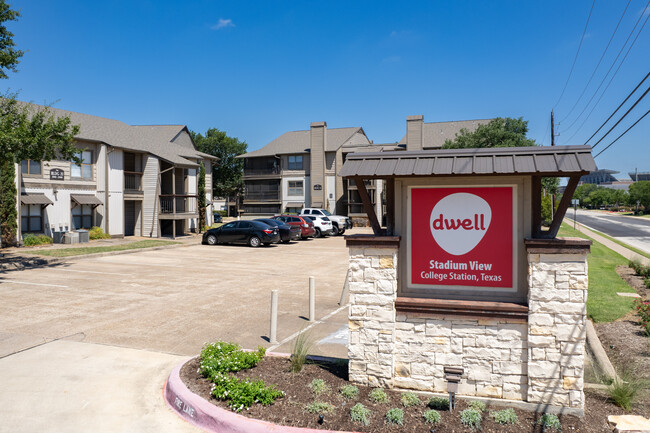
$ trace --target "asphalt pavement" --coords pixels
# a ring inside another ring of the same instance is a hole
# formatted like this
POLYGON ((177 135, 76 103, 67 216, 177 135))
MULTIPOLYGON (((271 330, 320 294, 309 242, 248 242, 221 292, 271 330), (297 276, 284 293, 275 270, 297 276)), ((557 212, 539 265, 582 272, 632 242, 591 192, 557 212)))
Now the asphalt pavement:
MULTIPOLYGON (((596 211, 577 210, 577 222, 582 224, 588 228, 598 231, 647 253, 650 254, 650 219, 620 215, 596 211)), ((569 209, 566 214, 567 218, 574 219, 574 209, 569 209)))

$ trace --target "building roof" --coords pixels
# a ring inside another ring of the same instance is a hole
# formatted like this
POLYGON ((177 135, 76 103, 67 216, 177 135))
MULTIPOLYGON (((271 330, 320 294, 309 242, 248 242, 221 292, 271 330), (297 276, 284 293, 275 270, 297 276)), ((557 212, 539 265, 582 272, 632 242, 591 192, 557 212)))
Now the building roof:
MULTIPOLYGON (((188 129, 183 125, 129 125, 121 121, 49 107, 56 118, 66 116, 70 118, 73 125, 80 125, 80 130, 75 139, 99 142, 123 149, 149 153, 176 165, 194 167, 199 165, 190 159, 206 159, 205 154, 185 146, 172 142, 182 131, 188 129)), ((34 110, 46 108, 38 104, 22 103, 27 105, 29 109, 34 110)))
MULTIPOLYGON (((480 125, 489 123, 492 119, 480 119, 476 120, 455 121, 443 122, 439 122, 423 123, 423 130, 422 134, 423 146, 424 149, 435 148, 441 148, 447 139, 453 140, 460 130, 464 128, 470 131, 474 131, 480 125)), ((406 144, 407 135, 405 134, 400 141, 400 144, 406 144)))
MULTIPOLYGON (((253 157, 269 156, 285 154, 289 154, 306 153, 310 151, 310 130, 303 130, 288 132, 275 139, 262 148, 239 156, 244 158, 253 157)), ((336 151, 358 132, 360 132, 365 135, 361 127, 348 127, 346 128, 327 128, 325 148, 325 152, 336 151)))
POLYGON ((567 176, 575 174, 585 174, 597 168, 591 153, 591 146, 534 146, 528 147, 483 148, 390 152, 360 153, 349 154, 338 175, 345 177, 359 176, 365 178, 404 176, 456 175, 529 174, 555 176, 567 176))
POLYGON ((51 205, 54 203, 42 193, 33 193, 29 194, 21 194, 20 199, 21 203, 27 205, 51 205))

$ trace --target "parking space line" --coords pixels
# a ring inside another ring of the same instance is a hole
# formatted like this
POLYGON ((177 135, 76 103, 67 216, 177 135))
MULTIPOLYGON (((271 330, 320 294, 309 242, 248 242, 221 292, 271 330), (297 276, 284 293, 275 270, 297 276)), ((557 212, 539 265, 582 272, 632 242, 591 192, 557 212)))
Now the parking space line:
POLYGON ((0 283, 4 283, 30 285, 43 286, 54 287, 65 288, 69 288, 68 286, 62 285, 49 284, 41 283, 29 282, 14 280, 10 280, 2 278, 0 278, 0 283))
POLYGON ((121 262, 115 261, 103 260, 101 261, 92 261, 95 263, 105 264, 126 265, 149 266, 168 267, 181 268, 186 266, 167 264, 145 263, 129 261, 121 262))
POLYGON ((68 272, 84 273, 97 274, 111 275, 128 276, 133 276, 130 274, 119 273, 107 272, 92 271, 74 270, 70 269, 54 268, 49 268, 48 271, 52 270, 68 272))

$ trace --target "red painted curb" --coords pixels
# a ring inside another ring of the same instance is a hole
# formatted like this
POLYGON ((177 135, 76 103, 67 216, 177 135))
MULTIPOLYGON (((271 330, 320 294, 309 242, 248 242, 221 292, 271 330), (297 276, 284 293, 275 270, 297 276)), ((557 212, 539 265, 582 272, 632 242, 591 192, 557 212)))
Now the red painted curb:
POLYGON ((173 369, 170 374, 164 389, 164 398, 168 405, 180 416, 194 425, 205 430, 217 433, 272 433, 276 432, 299 433, 347 433, 338 431, 283 426, 246 417, 227 410, 222 409, 214 405, 190 391, 180 378, 180 370, 185 361, 173 369))

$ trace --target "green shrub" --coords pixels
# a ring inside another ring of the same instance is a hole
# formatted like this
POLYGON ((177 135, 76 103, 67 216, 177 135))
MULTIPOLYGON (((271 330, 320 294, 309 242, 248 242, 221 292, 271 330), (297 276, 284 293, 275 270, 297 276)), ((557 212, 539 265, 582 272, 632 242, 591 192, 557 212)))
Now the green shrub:
POLYGON ((49 244, 53 244, 53 239, 50 237, 43 234, 35 235, 31 233, 28 233, 23 236, 23 242, 24 246, 35 246, 49 244))
POLYGON ((539 419, 537 423, 539 425, 541 425, 544 431, 548 429, 553 429, 560 432, 562 431, 562 427, 557 415, 545 413, 539 419))
POLYGON ((462 424, 472 429, 479 429, 481 424, 482 418, 481 412, 479 410, 471 408, 463 410, 460 414, 460 419, 462 424))
POLYGON ((214 343, 205 345, 200 354, 200 366, 201 372, 204 377, 212 378, 215 374, 219 373, 234 372, 254 367, 265 355, 265 349, 259 346, 256 352, 244 352, 239 345, 222 341, 218 341, 214 343))
POLYGON ((302 371, 302 369, 307 360, 307 355, 313 343, 311 339, 309 334, 302 332, 295 338, 292 349, 290 360, 290 370, 295 373, 302 371))
POLYGON ((255 403, 259 403, 266 406, 271 404, 278 398, 284 396, 283 392, 278 390, 273 386, 268 386, 260 379, 251 381, 247 379, 240 380, 230 375, 218 372, 212 376, 213 388, 211 394, 216 398, 220 400, 226 401, 228 405, 233 411, 238 412, 249 408, 255 403))
POLYGON ((309 404, 305 406, 305 410, 310 413, 317 413, 321 414, 333 412, 335 408, 332 404, 325 402, 319 402, 315 401, 315 402, 309 404))
POLYGON ((359 388, 353 385, 346 385, 342 387, 341 387, 340 391, 341 395, 347 399, 352 399, 357 397, 359 392, 359 388))
POLYGON ((501 424, 513 424, 517 423, 518 419, 517 415, 511 407, 507 409, 491 412, 490 415, 496 423, 501 424))
MULTIPOLYGON (((650 301, 643 301, 640 299, 635 299, 635 307, 640 318, 640 324, 646 336, 650 337, 650 301)), ((646 285, 647 287, 650 282, 650 279, 645 279, 646 285)))
POLYGON ((610 397, 613 402, 628 412, 632 409, 632 406, 637 397, 638 392, 643 388, 644 382, 635 378, 629 373, 624 373, 622 378, 614 380, 608 388, 608 392, 610 397))
POLYGON ((428 403, 428 407, 432 408, 430 409, 443 410, 445 411, 449 410, 449 402, 448 398, 440 397, 431 397, 428 403))
POLYGON ((350 417, 352 422, 362 424, 367 427, 370 423, 370 419, 371 411, 362 404, 360 403, 355 404, 350 410, 350 417))
POLYGON ((388 410, 385 416, 387 424, 388 423, 400 425, 403 425, 404 415, 404 413, 402 409, 397 408, 393 408, 388 410))
POLYGON ((91 240, 104 239, 108 239, 112 237, 110 235, 105 233, 100 227, 94 226, 89 231, 89 239, 91 240))
POLYGON ((369 399, 374 402, 377 403, 386 403, 390 400, 384 389, 380 388, 374 388, 369 394, 369 399))
POLYGON ((478 410, 480 412, 484 412, 486 408, 486 404, 484 402, 480 401, 470 401, 468 405, 469 407, 470 408, 478 410))
POLYGON ((401 402, 404 407, 409 407, 416 406, 421 404, 419 397, 415 394, 411 392, 406 392, 401 395, 401 402))
POLYGON ((330 387, 327 385, 323 379, 313 379, 311 383, 309 385, 310 388, 314 394, 319 395, 330 391, 330 387))
POLYGON ((432 424, 436 424, 440 421, 441 417, 440 413, 436 410, 431 409, 424 412, 423 416, 426 423, 432 424))

